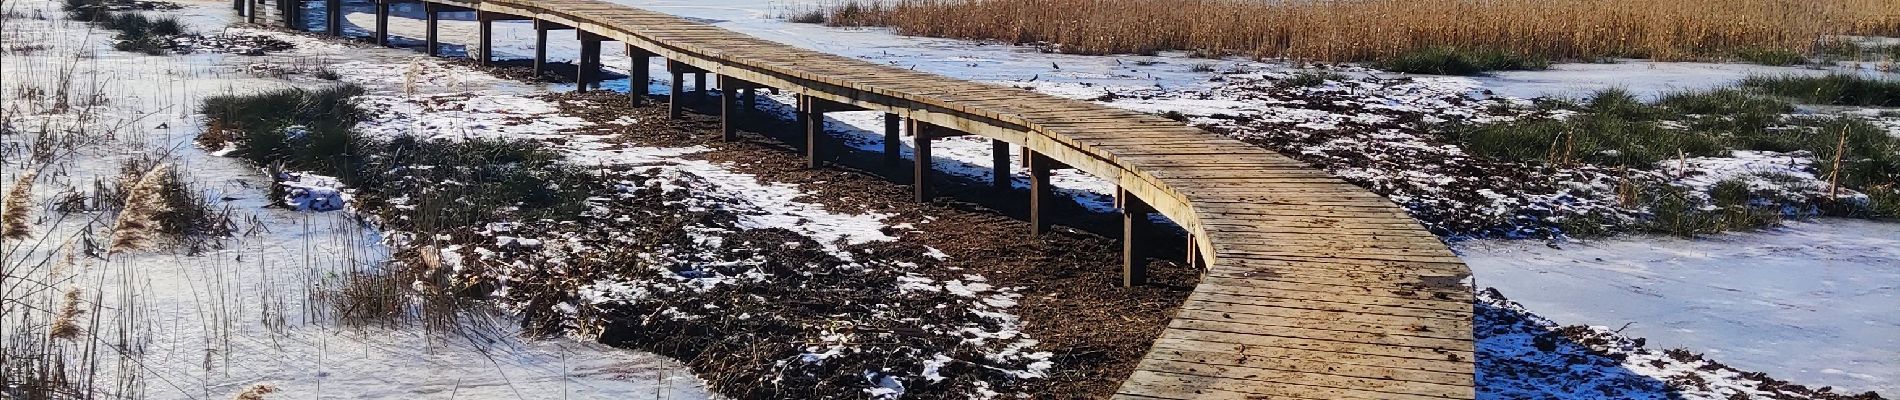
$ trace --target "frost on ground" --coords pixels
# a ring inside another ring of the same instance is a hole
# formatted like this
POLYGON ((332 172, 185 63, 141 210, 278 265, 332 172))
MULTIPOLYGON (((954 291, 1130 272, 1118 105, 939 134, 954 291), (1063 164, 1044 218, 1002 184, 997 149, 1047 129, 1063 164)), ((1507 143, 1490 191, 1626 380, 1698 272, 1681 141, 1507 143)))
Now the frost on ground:
POLYGON ((1574 398, 1663 399, 1880 399, 1874 391, 1857 394, 1835 393, 1830 387, 1812 388, 1769 377, 1764 373, 1739 370, 1680 348, 1660 351, 1645 348, 1646 340, 1621 335, 1618 330, 1600 326, 1562 326, 1530 312, 1493 289, 1485 289, 1477 298, 1474 328, 1478 361, 1476 375, 1479 399, 1574 398))

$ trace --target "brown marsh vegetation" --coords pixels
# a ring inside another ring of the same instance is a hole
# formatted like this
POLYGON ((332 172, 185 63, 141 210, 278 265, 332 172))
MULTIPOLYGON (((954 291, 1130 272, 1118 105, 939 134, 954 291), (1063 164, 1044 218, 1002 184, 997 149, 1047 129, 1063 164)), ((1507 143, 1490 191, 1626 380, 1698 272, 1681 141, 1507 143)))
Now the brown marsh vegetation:
POLYGON ((1625 0, 1298 0, 1276 1, 1228 0, 896 0, 873 2, 850 1, 824 10, 822 21, 835 26, 888 26, 909 35, 1048 44, 1056 51, 1083 54, 1141 54, 1182 49, 1208 56, 1230 55, 1327 61, 1376 61, 1437 49, 1495 52, 1552 60, 1591 60, 1620 57, 1666 60, 1751 59, 1772 55, 1811 55, 1831 35, 1900 35, 1900 2, 1885 0, 1693 0, 1671 1, 1625 0))

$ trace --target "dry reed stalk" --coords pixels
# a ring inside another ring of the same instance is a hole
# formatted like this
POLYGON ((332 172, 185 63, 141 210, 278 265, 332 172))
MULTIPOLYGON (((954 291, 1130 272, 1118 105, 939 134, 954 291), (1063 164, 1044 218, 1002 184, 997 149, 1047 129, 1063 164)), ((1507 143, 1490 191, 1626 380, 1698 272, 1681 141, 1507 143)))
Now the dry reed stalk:
POLYGON ((1628 165, 1621 167, 1621 174, 1617 186, 1617 195, 1618 201, 1621 206, 1628 207, 1635 205, 1638 197, 1637 189, 1631 179, 1628 165))
POLYGON ((233 399, 236 400, 263 400, 265 394, 275 393, 279 390, 274 386, 266 384, 254 384, 244 391, 237 394, 233 399))
POLYGON ((27 215, 30 210, 31 193, 37 174, 37 170, 29 169, 19 176, 11 189, 0 203, 0 238, 19 240, 29 237, 31 227, 27 215))
POLYGON ((412 96, 416 94, 417 85, 421 72, 421 58, 416 58, 411 61, 406 69, 403 90, 404 94, 412 96))
POLYGON ((166 212, 168 207, 163 200, 163 196, 170 171, 170 164, 159 166, 144 174, 132 188, 118 217, 111 232, 113 238, 108 248, 108 252, 148 249, 155 244, 155 240, 161 230, 161 223, 158 218, 160 214, 166 212))
POLYGON ((1840 131, 1839 140, 1829 173, 1830 197, 1839 197, 1839 184, 1840 168, 1845 152, 1845 143, 1847 138, 1848 130, 1844 128, 1840 131))
POLYGON ((1629 57, 1675 60, 1731 56, 1743 50, 1788 50, 1806 53, 1822 38, 1834 35, 1900 35, 1900 2, 1889 0, 1683 0, 1662 2, 1646 0, 1170 0, 892 0, 853 2, 829 8, 826 23, 844 26, 890 26, 907 35, 1060 44, 1060 51, 1085 54, 1142 54, 1165 50, 1191 50, 1208 55, 1231 54, 1331 61, 1369 61, 1430 47, 1498 50, 1557 59, 1587 59, 1629 57))
POLYGON ((82 331, 78 324, 79 318, 85 311, 79 308, 81 290, 75 287, 68 290, 64 295, 64 303, 57 317, 48 328, 48 336, 55 339, 71 339, 77 337, 82 331))

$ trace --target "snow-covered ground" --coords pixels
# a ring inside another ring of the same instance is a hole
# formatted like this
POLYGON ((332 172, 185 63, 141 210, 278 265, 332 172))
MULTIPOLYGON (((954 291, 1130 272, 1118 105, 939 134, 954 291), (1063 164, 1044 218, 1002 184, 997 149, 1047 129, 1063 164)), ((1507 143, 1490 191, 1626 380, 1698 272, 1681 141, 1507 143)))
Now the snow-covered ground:
MULTIPOLYGON (((213 55, 165 58, 106 52, 87 64, 99 76, 115 76, 105 91, 128 95, 128 114, 153 113, 139 124, 166 127, 141 134, 161 146, 179 147, 200 181, 221 182, 237 208, 257 215, 267 226, 298 226, 239 241, 213 258, 237 260, 300 260, 277 272, 232 260, 228 268, 205 276, 191 259, 159 255, 114 262, 147 267, 152 288, 187 288, 192 290, 154 292, 151 320, 186 329, 161 329, 160 381, 151 392, 160 397, 196 397, 166 394, 169 385, 224 396, 254 381, 275 381, 290 392, 369 397, 439 395, 502 397, 563 391, 583 397, 653 397, 688 398, 704 396, 675 363, 649 355, 563 341, 517 341, 509 328, 491 327, 486 336, 503 344, 444 343, 415 330, 365 335, 313 326, 292 326, 289 345, 258 339, 221 349, 216 374, 197 349, 210 335, 195 292, 237 299, 255 298, 270 287, 217 288, 203 278, 213 275, 231 283, 261 280, 290 284, 309 274, 381 259, 378 236, 340 215, 263 210, 256 171, 233 160, 210 158, 184 144, 199 128, 189 109, 199 95, 282 86, 233 72, 251 64, 294 63, 329 65, 349 80, 385 90, 369 101, 388 110, 382 125, 436 135, 509 134, 531 139, 581 127, 550 113, 548 104, 527 97, 541 88, 489 78, 402 51, 353 48, 302 40, 298 51, 273 58, 246 60, 213 55), (481 91, 476 97, 449 101, 462 113, 419 114, 434 93, 481 91), (511 126, 518 118, 481 118, 505 111, 533 122, 511 126), (420 85, 423 97, 390 94, 420 85)), ((1474 242, 1461 248, 1482 286, 1493 286, 1556 322, 1615 326, 1635 322, 1622 332, 1650 338, 1653 347, 1685 347, 1730 364, 1802 383, 1894 394, 1900 333, 1893 282, 1900 282, 1900 229, 1891 223, 1828 220, 1780 229, 1693 241, 1640 237, 1566 246, 1565 251, 1517 242, 1474 242)), ((879 29, 844 30, 779 21, 780 14, 810 4, 743 0, 621 0, 627 4, 687 16, 771 40, 969 79, 1027 86, 1070 97, 1093 98, 1104 92, 1163 94, 1161 100, 1127 100, 1113 104, 1150 111, 1202 115, 1260 111, 1261 103, 1192 97, 1226 85, 1213 77, 1235 73, 1285 75, 1287 65, 1179 57, 1093 57, 1042 53, 1028 48, 937 39, 899 37, 879 29)), ((569 149, 578 159, 611 164, 659 164, 750 205, 757 227, 785 227, 817 239, 884 240, 878 216, 837 214, 796 202, 796 186, 768 185, 702 161, 680 160, 696 149, 619 148, 579 142, 569 149)), ((1756 72, 1806 73, 1794 68, 1634 63, 1563 65, 1552 71, 1501 74, 1487 79, 1426 77, 1413 89, 1432 93, 1492 91, 1509 96, 1563 95, 1617 84, 1642 93, 1714 86, 1756 72)), ((975 138, 948 139, 937 151, 938 168, 973 177, 986 175, 989 143, 975 138)), ((882 124, 874 114, 843 113, 831 125, 855 145, 870 146, 882 124)), ((532 31, 523 23, 501 23, 497 37, 503 55, 531 55, 532 31)), ((195 26, 226 20, 228 2, 200 1, 186 12, 195 26)), ((1103 194, 1112 187, 1078 174, 1059 184, 1073 195, 1103 194)), ((473 37, 472 22, 446 22, 443 39, 465 43, 473 37)), ((8 55, 6 73, 57 63, 8 55)), ((554 59, 573 58, 572 39, 555 41, 554 59)), ((1340 115, 1296 115, 1298 123, 1337 121, 1340 115)), ((421 33, 419 21, 397 19, 397 32, 421 33)), ((614 46, 608 46, 609 67, 627 68, 614 46)), ((238 338, 257 333, 258 327, 238 319, 238 338)), ((233 300, 240 316, 260 312, 233 300)), ((93 161, 96 175, 117 164, 93 161)), ((367 26, 368 16, 357 12, 350 21, 367 26)), ((86 45, 98 48, 103 38, 95 36, 86 45)), ((1415 106, 1400 96, 1397 105, 1415 106)))
MULTIPOLYGON (((103 227, 89 215, 62 218, 41 206, 65 190, 89 190, 94 179, 114 181, 121 161, 141 155, 159 155, 200 186, 217 207, 228 207, 240 235, 223 240, 223 248, 192 256, 178 249, 110 253, 109 261, 82 256, 66 271, 55 293, 77 288, 83 299, 100 298, 99 321, 71 342, 58 342, 62 352, 79 355, 89 342, 99 358, 98 395, 134 398, 228 398, 254 384, 274 385, 278 396, 302 398, 707 398, 700 382, 675 361, 645 353, 580 342, 521 338, 514 320, 472 316, 455 332, 433 331, 417 325, 345 329, 329 318, 333 304, 321 298, 351 273, 373 271, 388 254, 379 233, 344 213, 307 213, 266 206, 268 180, 259 169, 236 159, 214 157, 190 144, 203 127, 195 109, 201 97, 288 87, 292 82, 256 76, 250 65, 311 65, 342 54, 302 52, 259 58, 218 55, 154 56, 112 51, 109 32, 59 18, 58 1, 7 1, 6 40, 48 45, 35 51, 9 51, 0 61, 10 125, 0 175, 9 185, 35 161, 21 153, 35 142, 78 139, 71 154, 57 157, 39 179, 30 202, 36 210, 31 238, 7 243, 8 296, 22 294, 16 279, 53 272, 30 268, 42 260, 59 260, 86 250, 73 238, 103 227), (64 111, 48 108, 52 100, 28 93, 51 93, 65 85, 78 106, 64 111), (54 132, 45 138, 29 135, 43 126, 54 132), (122 393, 112 382, 134 383, 122 393)), ((215 32, 230 19, 228 1, 197 1, 181 12, 191 29, 215 32)), ((349 57, 402 61, 414 54, 394 51, 352 51, 349 57)), ((0 331, 10 338, 24 328, 12 312, 39 312, 11 305, 0 331)))
POLYGON ((1560 249, 1518 241, 1476 241, 1459 244, 1458 250, 1473 270, 1478 287, 1496 287, 1527 308, 1559 323, 1623 327, 1623 334, 1647 338, 1652 348, 1684 348, 1737 367, 1808 385, 1829 385, 1849 391, 1875 390, 1889 396, 1900 395, 1900 295, 1900 223, 1825 219, 1757 232, 1724 234, 1697 240, 1642 236, 1566 244, 1560 249))

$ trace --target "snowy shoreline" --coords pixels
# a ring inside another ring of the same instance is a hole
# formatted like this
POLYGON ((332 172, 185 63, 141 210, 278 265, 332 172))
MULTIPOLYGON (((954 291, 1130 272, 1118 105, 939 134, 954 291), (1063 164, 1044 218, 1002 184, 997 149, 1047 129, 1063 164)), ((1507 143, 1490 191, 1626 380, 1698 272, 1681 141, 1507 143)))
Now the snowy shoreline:
MULTIPOLYGON (((305 36, 258 30, 257 35, 277 37, 298 44, 298 52, 286 57, 320 58, 345 80, 383 89, 383 93, 364 97, 364 103, 380 114, 365 126, 376 135, 396 135, 416 133, 426 137, 461 139, 472 137, 502 137, 540 140, 568 138, 572 134, 612 124, 588 123, 556 112, 560 104, 542 96, 543 87, 504 80, 435 59, 412 60, 395 50, 372 50, 373 55, 356 54, 362 48, 328 43, 305 36), (389 94, 418 81, 426 94, 414 96, 389 94), (471 94, 469 87, 496 88, 471 94), (408 74, 390 74, 390 70, 408 70, 408 74)), ((584 139, 563 144, 575 160, 595 166, 639 166, 662 177, 630 189, 632 193, 673 193, 689 188, 701 189, 712 188, 711 193, 693 200, 725 204, 741 204, 734 229, 778 228, 788 230, 835 254, 839 248, 888 241, 902 225, 886 223, 887 216, 870 213, 827 212, 825 208, 797 201, 802 194, 796 185, 768 182, 691 157, 705 148, 631 148, 619 143, 584 139)), ((1012 77, 1002 83, 1034 87, 1038 90, 1085 98, 1097 98, 1108 92, 1122 99, 1112 103, 1153 112, 1179 111, 1198 121, 1209 122, 1244 113, 1260 114, 1259 103, 1238 101, 1233 98, 1197 98, 1197 90, 1220 90, 1245 81, 1246 75, 1281 78, 1290 73, 1270 64, 1218 61, 1226 72, 1248 71, 1221 83, 1202 82, 1209 74, 1187 72, 1188 64, 1171 57, 1160 57, 1170 71, 1161 73, 1165 78, 1145 79, 1123 72, 1098 73, 1090 65, 1104 66, 1109 71, 1122 67, 1118 59, 1111 68, 1107 58, 1061 58, 1066 73, 1036 73, 1034 84, 1021 81, 1032 78, 1012 77), (1092 86, 1099 82, 1124 86, 1113 90, 1092 86), (1165 89, 1154 89, 1149 83, 1165 89), (1147 82, 1135 86, 1134 81, 1147 82)), ((1553 373, 1549 375, 1526 376, 1490 375, 1493 380, 1486 380, 1486 371, 1480 374, 1481 393, 1496 397, 1510 397, 1517 390, 1544 390, 1526 395, 1558 393, 1565 390, 1594 387, 1577 382, 1591 382, 1599 371, 1564 375, 1553 372, 1578 363, 1597 365, 1625 360, 1606 361, 1597 354, 1574 353, 1555 358, 1538 358, 1547 353, 1536 341, 1540 330, 1557 330, 1554 323, 1542 320, 1521 307, 1501 300, 1484 305, 1534 317, 1520 322, 1507 318, 1484 320, 1504 328, 1490 338, 1490 347, 1480 346, 1496 357, 1484 368, 1518 368, 1534 364, 1533 370, 1553 373)), ((1667 368, 1620 367, 1634 371, 1629 379, 1658 381, 1669 387, 1695 388, 1691 397, 1719 398, 1723 393, 1768 393, 1783 385, 1751 378, 1759 375, 1712 367, 1704 375, 1685 370, 1704 370, 1701 356, 1667 354, 1667 358, 1658 358, 1650 361, 1672 365, 1667 368), (1689 374, 1716 385, 1697 387, 1693 381, 1661 382, 1689 374)), ((1795 378, 1796 383, 1845 382, 1837 385, 1846 389, 1864 384, 1883 392, 1892 391, 1892 360, 1873 359, 1853 361, 1856 365, 1833 365, 1821 370, 1802 367, 1801 371, 1770 370, 1791 362, 1784 356, 1791 346, 1783 346, 1779 350, 1752 355, 1737 363, 1747 370, 1770 371, 1773 377, 1795 378)), ((1375 90, 1413 95, 1357 105, 1360 110, 1379 110, 1385 107, 1435 104, 1430 110, 1477 116, 1482 105, 1434 103, 1461 98, 1484 87, 1454 78, 1427 78, 1411 84, 1401 82, 1394 86, 1352 86, 1346 91, 1375 90)), ((971 278, 935 279, 912 275, 895 276, 888 286, 899 291, 896 297, 930 294, 971 294, 960 299, 974 301, 965 305, 998 322, 1014 317, 1004 310, 1013 303, 1011 288, 971 289, 987 279, 980 276, 971 278)), ((1523 293, 1512 296, 1533 306, 1533 310, 1557 310, 1556 322, 1610 324, 1641 319, 1656 319, 1668 316, 1643 315, 1636 317, 1617 315, 1604 316, 1575 312, 1574 304, 1593 304, 1592 296, 1630 297, 1608 289, 1581 292, 1584 299, 1548 299, 1542 296, 1550 293, 1541 284, 1516 283, 1497 284, 1508 293, 1523 293)), ((1473 265, 1481 288, 1494 281, 1538 281, 1537 276, 1557 267, 1523 262, 1515 252, 1489 249, 1491 242, 1467 242, 1463 254, 1473 265)), ((1899 263, 1893 255, 1877 255, 1845 261, 1865 271, 1845 273, 1840 278, 1854 280, 1853 284, 1835 288, 1836 282, 1828 282, 1829 293, 1865 290, 1857 295, 1876 303, 1893 297, 1893 287, 1877 285, 1886 274, 1892 274, 1899 263)), ((983 57, 1016 50, 978 47, 965 53, 969 44, 951 41, 929 41, 931 49, 955 49, 949 59, 924 59, 941 67, 950 63, 980 65, 969 69, 993 78, 1017 74, 1009 65, 1043 64, 1042 59, 1031 56, 1004 62, 983 57)), ((537 248, 559 240, 516 232, 512 228, 487 230, 481 240, 494 248, 459 248, 463 260, 477 259, 522 248, 537 248)), ((970 141, 966 143, 947 143, 937 163, 954 174, 983 177, 985 171, 968 167, 987 163, 987 142, 970 141)), ((1343 123, 1383 123, 1375 113, 1346 115, 1293 108, 1273 108, 1277 113, 1295 116, 1279 123, 1322 131, 1343 123)), ((1712 268, 1728 263, 1747 261, 1703 256, 1704 262, 1693 265, 1710 275, 1703 280, 1714 282, 1731 281, 1737 286, 1718 292, 1668 296, 1665 300, 1686 301, 1696 298, 1743 299, 1750 281, 1725 273, 1733 270, 1712 268)), ((1812 257, 1842 248, 1828 245, 1834 240, 1820 240, 1816 243, 1778 243, 1783 240, 1800 241, 1809 236, 1791 236, 1779 229, 1764 233, 1739 235, 1744 238, 1716 243, 1734 246, 1757 240, 1770 243, 1763 248, 1782 250, 1794 248, 1812 257)), ((869 383, 874 388, 890 389, 901 379, 934 381, 943 377, 945 361, 924 353, 922 359, 936 360, 898 373, 879 373, 850 379, 869 383)), ((595 281, 584 298, 603 303, 637 300, 635 286, 653 286, 656 282, 640 283, 619 277, 595 281)), ((860 133, 856 137, 846 136, 847 142, 862 146, 870 145, 871 133, 882 128, 875 116, 846 114, 831 122, 832 129, 860 133)), ((1727 354, 1738 354, 1737 348, 1758 348, 1762 346, 1719 343, 1707 345, 1665 339, 1680 332, 1642 331, 1647 324, 1639 324, 1637 329, 1668 347, 1684 346, 1709 350, 1711 359, 1727 360, 1727 354)), ((611 356, 603 364, 590 367, 604 372, 596 377, 609 383, 595 382, 597 393, 644 393, 645 385, 614 386, 617 362, 640 365, 647 361, 614 361, 611 356)), ((1655 243, 1644 237, 1625 237, 1595 242, 1604 249, 1618 249, 1620 245, 1662 251, 1703 246, 1700 242, 1671 242, 1655 243)), ((1086 177, 1074 177, 1062 184, 1067 194, 1080 197, 1079 202, 1100 205, 1104 186, 1086 177)), ((861 57, 903 59, 904 53, 869 54, 883 49, 906 48, 917 52, 906 41, 855 50, 861 57)), ((835 355, 846 337, 828 339, 832 345, 814 347, 805 352, 819 360, 835 355)), ((1799 361, 1802 365, 1829 365, 1842 357, 1841 352, 1816 352, 1812 358, 1799 361)), ((1866 346, 1893 348, 1891 341, 1881 342, 1879 336, 1869 337, 1862 331, 1849 339, 1866 346)), ((1001 341, 1005 346, 995 354, 1036 355, 1032 345, 1019 347, 1001 341)), ((175 123, 169 135, 194 134, 196 123, 175 123)), ((213 14, 228 11, 207 2, 185 12, 213 14)), ((1009 372, 1034 375, 1035 358, 1009 359, 1023 362, 1026 368, 1009 372)), ((1609 281, 1628 278, 1628 271, 1610 270, 1597 278, 1609 281)), ((544 355, 522 364, 524 368, 542 368, 551 360, 544 355)), ((714 279, 721 282, 741 282, 753 274, 739 273, 714 279)), ((687 320, 706 315, 676 311, 665 315, 687 320)), ((1846 236, 1883 229, 1863 227, 1833 235, 1846 236)), ((1585 250, 1582 254, 1596 252, 1641 254, 1633 249, 1613 250, 1585 250)), ((564 366, 561 381, 549 379, 539 385, 566 384, 569 380, 564 366)), ((699 245, 717 245, 724 240, 707 235, 699 245)), ((1875 325, 1871 333, 1894 332, 1892 325, 1875 325)), ((825 30, 798 29, 804 34, 823 38, 825 30)), ((1745 315, 1758 309, 1735 306, 1732 313, 1745 315)), ((751 20, 752 29, 769 28, 777 25, 751 20)), ((1866 321, 1871 324, 1892 324, 1875 314, 1866 321)), ((1537 243, 1508 242, 1495 247, 1541 245, 1537 243)), ((851 262, 864 262, 845 255, 846 267, 864 268, 851 262)), ((666 363, 659 363, 660 381, 666 381, 666 363)), ((1624 393, 1632 397, 1661 394, 1641 391, 1624 393)), ((1407 176, 1403 179, 1436 180, 1442 177, 1407 176)), ((300 84, 324 84, 318 80, 298 78, 300 84)), ((666 385, 672 390, 695 385, 674 383, 666 385)), ((1395 139, 1404 147, 1403 137, 1372 137, 1372 139, 1395 139)), ((1826 310, 1832 306, 1810 305, 1807 310, 1826 310)), ((564 363, 568 346, 557 346, 564 363)), ((1728 247, 1699 250, 1708 253, 1720 253, 1728 247)), ((1662 388, 1644 382, 1637 390, 1662 388)), ((620 351, 583 346, 584 351, 620 351)), ((1833 322, 1852 324, 1856 321, 1834 317, 1833 322)), ((698 208, 722 208, 727 206, 700 204, 698 208)), ((566 308, 578 310, 577 303, 563 303, 566 308)), ((308 378, 289 380, 293 384, 309 382, 308 378)), ((1554 260, 1573 255, 1559 254, 1548 256, 1554 260)), ((985 331, 985 335, 1001 335, 1001 331, 985 331)), ((1823 342, 1835 349, 1845 348, 1838 344, 1823 342)), ((1574 341, 1592 336, 1571 335, 1574 341)), ((1608 342, 1629 351, 1626 344, 1608 342)), ((311 214, 289 214, 291 219, 311 214)), ((393 379, 427 379, 423 377, 388 378, 393 379)), ((561 85, 552 85, 554 91, 566 88, 561 85)), ((494 260, 507 261, 511 258, 497 256, 494 260)), ((455 40, 455 36, 445 35, 445 40, 455 40)), ((1882 248, 1877 245, 1855 249, 1882 248)), ((1365 171, 1370 175, 1378 175, 1377 171, 1365 171)), ((1777 327, 1751 327, 1765 330, 1777 327)), ((1774 276, 1797 276, 1792 273, 1774 276)), ((672 268, 663 272, 676 273, 672 268)), ((281 215, 275 221, 287 219, 281 215)))

